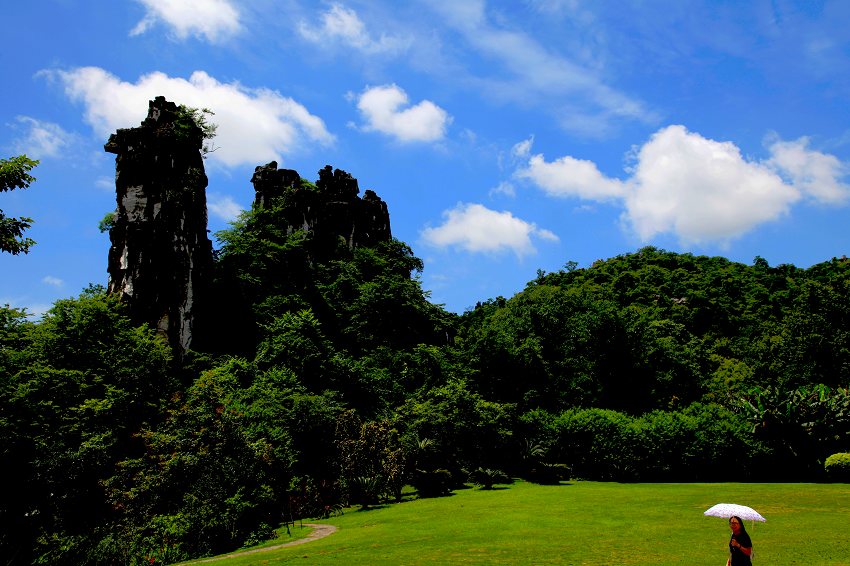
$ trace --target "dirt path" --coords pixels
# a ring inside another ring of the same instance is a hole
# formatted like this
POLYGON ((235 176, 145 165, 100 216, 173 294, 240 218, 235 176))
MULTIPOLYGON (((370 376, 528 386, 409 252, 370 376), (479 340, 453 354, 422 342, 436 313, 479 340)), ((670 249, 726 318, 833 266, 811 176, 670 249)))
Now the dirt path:
POLYGON ((303 526, 312 527, 313 531, 305 537, 291 542, 260 548, 236 552, 225 555, 190 562, 185 564, 197 564, 217 561, 229 558, 272 551, 282 548, 301 544, 322 538, 333 534, 338 528, 332 525, 316 524, 309 524, 305 523, 303 526))

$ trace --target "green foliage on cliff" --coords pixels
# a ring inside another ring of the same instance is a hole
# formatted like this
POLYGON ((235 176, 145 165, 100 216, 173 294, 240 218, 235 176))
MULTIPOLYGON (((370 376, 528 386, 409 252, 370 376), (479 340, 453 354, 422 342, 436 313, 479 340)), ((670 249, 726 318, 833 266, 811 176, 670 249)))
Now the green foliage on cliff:
POLYGON ((397 367, 422 346, 444 346, 454 317, 428 301, 416 274, 424 267, 408 245, 394 239, 371 247, 349 248, 345 242, 317 240, 312 232, 288 231, 287 215, 292 214, 285 201, 244 213, 231 229, 216 234, 223 245, 218 255, 217 291, 223 305, 216 348, 224 352, 255 358, 262 367, 285 367, 295 372, 303 384, 314 392, 332 388, 352 407, 372 415, 400 403, 416 384, 397 379, 397 367))
POLYGON ((218 125, 212 122, 210 117, 216 113, 207 108, 196 108, 183 105, 177 106, 176 118, 174 122, 174 129, 176 136, 184 138, 190 138, 198 133, 203 141, 202 152, 205 156, 216 149, 212 144, 212 140, 215 136, 217 131, 218 125))

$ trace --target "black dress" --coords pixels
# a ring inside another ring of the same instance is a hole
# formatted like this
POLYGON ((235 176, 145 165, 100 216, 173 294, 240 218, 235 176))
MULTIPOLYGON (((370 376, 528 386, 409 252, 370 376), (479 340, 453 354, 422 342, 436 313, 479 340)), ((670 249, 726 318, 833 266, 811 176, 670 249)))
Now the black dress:
POLYGON ((737 535, 732 535, 729 546, 731 554, 731 566, 752 566, 751 558, 737 547, 733 547, 731 543, 734 539, 743 547, 752 548, 752 543, 749 536, 746 532, 742 532, 737 535))

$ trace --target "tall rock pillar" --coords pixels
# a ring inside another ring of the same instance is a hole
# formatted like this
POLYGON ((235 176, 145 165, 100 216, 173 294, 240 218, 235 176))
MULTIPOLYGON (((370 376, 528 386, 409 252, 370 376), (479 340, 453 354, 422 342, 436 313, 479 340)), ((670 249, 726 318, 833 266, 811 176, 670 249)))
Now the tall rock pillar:
POLYGON ((110 137, 103 149, 116 155, 116 183, 117 211, 110 233, 111 245, 108 264, 109 292, 119 294, 128 307, 134 322, 151 324, 169 343, 178 356, 182 356, 197 338, 198 319, 203 310, 212 269, 212 246, 207 234, 206 188, 207 184, 202 155, 203 133, 192 120, 179 112, 177 106, 161 96, 149 102, 148 116, 139 127, 119 130, 110 137))

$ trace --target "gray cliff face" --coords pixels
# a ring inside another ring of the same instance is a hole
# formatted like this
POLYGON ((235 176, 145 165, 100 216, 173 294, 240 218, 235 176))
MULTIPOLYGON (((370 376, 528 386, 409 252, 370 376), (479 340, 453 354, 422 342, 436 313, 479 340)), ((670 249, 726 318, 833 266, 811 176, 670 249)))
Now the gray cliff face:
POLYGON ((129 307, 133 321, 149 323, 166 338, 179 357, 193 344, 198 313, 203 309, 212 270, 212 246, 207 234, 206 188, 207 183, 201 151, 204 134, 194 124, 178 121, 177 106, 161 97, 149 102, 148 116, 139 127, 119 130, 109 138, 104 150, 116 154, 116 182, 117 212, 110 234, 111 245, 108 264, 109 281, 108 292, 118 294, 129 307))
POLYGON ((278 169, 275 161, 266 165, 256 167, 252 180, 256 194, 254 204, 255 208, 269 207, 276 199, 283 204, 287 235, 299 230, 310 233, 316 243, 316 250, 332 253, 337 243, 344 243, 351 250, 357 247, 369 247, 392 239, 389 214, 386 203, 370 190, 366 190, 361 199, 357 180, 347 172, 327 166, 320 170, 316 189, 302 188, 300 175, 294 170, 278 169))

